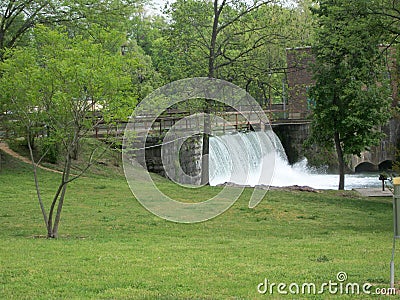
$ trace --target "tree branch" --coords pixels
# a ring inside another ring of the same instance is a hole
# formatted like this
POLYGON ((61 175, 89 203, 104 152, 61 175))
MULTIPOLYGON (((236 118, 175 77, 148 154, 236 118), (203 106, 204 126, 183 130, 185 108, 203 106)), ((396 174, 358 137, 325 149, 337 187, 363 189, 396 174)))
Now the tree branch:
POLYGON ((234 18, 219 26, 218 31, 219 32, 220 32, 243 17, 244 16, 253 11, 267 4, 269 4, 273 2, 273 0, 270 0, 261 2, 260 3, 250 7, 240 13, 234 18))

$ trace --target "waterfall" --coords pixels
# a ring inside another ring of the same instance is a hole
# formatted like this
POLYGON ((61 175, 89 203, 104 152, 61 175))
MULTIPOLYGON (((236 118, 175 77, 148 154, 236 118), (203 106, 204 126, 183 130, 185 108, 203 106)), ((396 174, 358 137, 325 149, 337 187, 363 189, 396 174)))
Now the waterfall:
POLYGON ((254 186, 260 184, 267 184, 273 177, 275 169, 275 162, 277 158, 288 161, 282 145, 279 139, 271 129, 263 132, 236 133, 220 136, 215 136, 210 138, 210 184, 215 185, 227 182, 243 185, 254 186))
MULTIPOLYGON (((318 189, 337 189, 338 183, 338 175, 309 169, 306 158, 294 165, 290 165, 280 140, 272 130, 268 130, 264 132, 234 133, 221 136, 214 136, 210 138, 210 152, 209 156, 210 166, 210 185, 216 185, 226 183, 234 183, 239 185, 256 186, 256 185, 287 186, 297 185, 302 186, 309 186, 318 189)), ((346 189, 372 187, 379 187, 380 183, 376 174, 352 174, 346 176, 346 189)))

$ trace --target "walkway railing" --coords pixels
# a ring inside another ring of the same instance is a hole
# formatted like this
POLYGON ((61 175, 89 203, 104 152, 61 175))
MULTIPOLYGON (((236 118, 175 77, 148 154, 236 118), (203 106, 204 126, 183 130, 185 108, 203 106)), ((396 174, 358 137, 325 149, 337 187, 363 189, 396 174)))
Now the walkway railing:
MULTIPOLYGON (((161 115, 153 122, 153 117, 143 116, 136 118, 134 130, 138 135, 144 134, 146 128, 151 127, 151 134, 157 135, 161 135, 177 124, 177 122, 190 116, 192 114, 184 111, 170 110, 165 112, 161 115), (140 118, 140 122, 136 121, 140 118)), ((223 132, 231 127, 237 130, 256 130, 264 127, 257 114, 250 110, 241 112, 233 111, 218 111, 213 114, 225 120, 225 122, 217 121, 213 125, 218 128, 223 132)), ((306 115, 307 113, 303 111, 291 111, 284 109, 279 105, 275 105, 276 109, 270 109, 264 111, 268 118, 272 126, 284 124, 300 124, 309 122, 306 115)), ((98 113, 87 117, 93 119, 93 136, 100 139, 108 137, 114 137, 121 138, 127 125, 128 121, 119 121, 111 125, 107 124, 103 122, 101 117, 98 113)), ((6 118, 12 121, 12 115, 0 115, 0 137, 6 138, 12 134, 1 128, 1 123, 6 118)), ((184 125, 180 124, 183 129, 192 129, 201 125, 192 122, 184 121, 184 125)))
MULTIPOLYGON (((179 125, 181 130, 190 130, 198 128, 202 126, 197 120, 189 120, 190 112, 165 112, 154 121, 154 118, 145 116, 136 117, 133 129, 140 137, 147 129, 151 127, 151 135, 162 135, 174 126, 176 128, 178 121, 184 120, 179 125)), ((229 131, 229 127, 240 131, 257 130, 265 126, 256 115, 250 111, 245 111, 240 113, 236 111, 220 112, 213 113, 218 117, 224 119, 224 122, 217 118, 214 119, 213 128, 216 128, 222 132, 229 131)), ((264 111, 268 117, 271 125, 274 126, 286 124, 306 124, 310 122, 306 117, 304 112, 281 110, 278 109, 274 110, 268 110, 264 111), (288 118, 295 115, 297 118, 288 118), (297 116, 304 116, 302 119, 297 116)), ((110 126, 100 122, 95 128, 95 137, 100 138, 107 136, 122 136, 128 122, 119 121, 115 126, 110 126)))

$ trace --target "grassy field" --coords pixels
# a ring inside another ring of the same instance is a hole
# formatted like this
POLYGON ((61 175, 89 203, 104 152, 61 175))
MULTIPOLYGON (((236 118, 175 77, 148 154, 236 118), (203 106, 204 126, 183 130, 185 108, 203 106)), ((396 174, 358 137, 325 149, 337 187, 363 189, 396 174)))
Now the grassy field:
MULTIPOLYGON (((156 299, 310 299, 351 298, 338 292, 335 297, 326 291, 324 295, 280 295, 275 288, 273 295, 258 293, 257 286, 267 278, 271 283, 316 283, 318 288, 322 283, 337 282, 337 272, 347 272, 348 282, 364 284, 368 282, 373 285, 372 292, 378 287, 389 288, 389 265, 392 243, 392 199, 367 199, 350 192, 327 191, 322 193, 269 191, 260 205, 254 209, 246 208, 251 191, 247 189, 239 200, 229 211, 210 221, 198 224, 176 224, 160 219, 146 211, 134 198, 123 176, 115 175, 92 175, 81 179, 70 185, 62 217, 59 240, 44 239, 45 231, 35 193, 29 166, 7 158, 0 168, 0 299, 156 299)), ((50 198, 59 175, 40 170, 44 193, 50 198)), ((159 185, 173 195, 189 194, 187 190, 177 187, 163 179, 157 179, 159 185)), ((217 188, 207 187, 194 194, 196 198, 205 193, 215 193, 217 188)), ((367 299, 366 294, 354 298, 367 299)), ((400 266, 395 278, 400 278, 400 266)))

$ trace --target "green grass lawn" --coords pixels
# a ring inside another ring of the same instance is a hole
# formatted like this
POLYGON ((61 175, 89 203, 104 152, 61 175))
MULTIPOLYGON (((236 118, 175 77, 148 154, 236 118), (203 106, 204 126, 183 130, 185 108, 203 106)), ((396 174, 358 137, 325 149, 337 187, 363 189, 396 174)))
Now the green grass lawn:
MULTIPOLYGON (((109 176, 93 175, 82 178, 70 185, 64 207, 58 240, 44 239, 45 229, 36 198, 29 166, 9 159, 1 165, 0 176, 0 299, 129 299, 306 299, 331 299, 334 295, 279 295, 275 289, 274 295, 257 293, 257 285, 266 279, 275 283, 314 283, 318 285, 330 281, 337 282, 336 273, 347 272, 349 282, 364 284, 368 282, 377 287, 389 288, 389 266, 392 244, 392 199, 373 199, 363 198, 352 192, 340 192, 330 191, 319 193, 270 191, 255 210, 247 207, 251 189, 246 189, 242 197, 229 211, 210 221, 197 224, 177 224, 160 219, 146 211, 134 198, 123 176, 109 176)), ((40 171, 44 193, 50 198, 59 175, 50 172, 40 171)), ((175 196, 189 195, 190 191, 175 186, 164 179, 156 178, 160 187, 175 196)), ((194 198, 218 192, 218 188, 206 187, 199 192, 191 193, 194 198)), ((399 255, 396 279, 400 278, 400 259, 399 255)), ((351 298, 336 294, 335 298, 351 298)), ((365 294, 355 298, 366 299, 365 294)))

